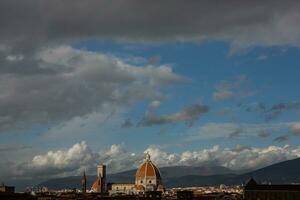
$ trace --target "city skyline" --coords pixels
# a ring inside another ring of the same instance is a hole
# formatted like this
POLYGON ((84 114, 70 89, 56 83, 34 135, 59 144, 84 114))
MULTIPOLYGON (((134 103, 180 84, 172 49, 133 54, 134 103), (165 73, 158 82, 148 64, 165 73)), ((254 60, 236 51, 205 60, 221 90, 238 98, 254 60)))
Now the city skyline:
POLYGON ((93 174, 96 164, 103 163, 107 165, 110 173, 120 172, 138 167, 145 152, 149 152, 154 163, 161 167, 178 165, 199 166, 204 165, 225 167, 235 171, 252 170, 300 156, 300 96, 299 63, 300 29, 298 25, 300 3, 293 1, 253 1, 249 2, 193 1, 185 3, 176 0, 150 4, 142 1, 115 2, 93 1, 33 1, 21 2, 4 0, 0 2, 0 94, 0 155, 0 181, 13 183, 34 178, 45 179, 82 174, 83 170, 93 174))

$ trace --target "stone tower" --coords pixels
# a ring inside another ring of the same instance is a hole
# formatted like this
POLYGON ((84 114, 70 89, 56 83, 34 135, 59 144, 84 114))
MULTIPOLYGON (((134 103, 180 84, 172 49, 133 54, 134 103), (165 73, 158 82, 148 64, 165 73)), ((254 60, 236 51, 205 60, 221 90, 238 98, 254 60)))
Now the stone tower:
POLYGON ((93 184, 91 189, 95 192, 101 193, 106 191, 106 166, 104 165, 98 165, 97 168, 97 178, 95 182, 93 184))
POLYGON ((85 172, 84 170, 83 176, 81 180, 81 185, 82 193, 86 193, 87 183, 87 181, 85 172))
POLYGON ((98 165, 97 168, 97 177, 99 178, 100 182, 100 191, 98 192, 105 192, 106 190, 106 165, 98 165))

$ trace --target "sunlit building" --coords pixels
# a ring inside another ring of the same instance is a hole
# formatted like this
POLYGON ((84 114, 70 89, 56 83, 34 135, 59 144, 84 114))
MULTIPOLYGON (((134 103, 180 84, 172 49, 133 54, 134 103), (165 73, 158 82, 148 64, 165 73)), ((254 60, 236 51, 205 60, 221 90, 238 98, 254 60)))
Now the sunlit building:
POLYGON ((147 152, 144 161, 138 169, 136 173, 135 182, 136 187, 138 191, 155 191, 159 189, 161 190, 163 189, 160 171, 159 170, 153 162, 151 161, 150 156, 147 152))
POLYGON ((104 165, 98 165, 97 168, 97 177, 93 184, 91 188, 91 191, 94 192, 101 193, 106 191, 106 166, 104 165))
POLYGON ((0 186, 0 193, 10 193, 11 194, 15 192, 15 187, 13 186, 7 186, 3 184, 1 185, 0 186))
POLYGON ((164 188, 162 184, 162 181, 160 172, 157 166, 152 162, 149 154, 147 153, 145 156, 143 163, 139 166, 136 172, 135 181, 135 183, 113 183, 109 191, 110 195, 123 193, 124 194, 143 194, 148 191, 164 191, 164 188))

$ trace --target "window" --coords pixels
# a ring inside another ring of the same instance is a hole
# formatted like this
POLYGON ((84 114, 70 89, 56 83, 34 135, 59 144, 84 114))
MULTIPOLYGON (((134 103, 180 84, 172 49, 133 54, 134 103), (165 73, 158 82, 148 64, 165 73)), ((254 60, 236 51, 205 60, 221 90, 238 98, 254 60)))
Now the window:
POLYGON ((142 179, 140 182, 141 183, 143 183, 142 179))
POLYGON ((152 183, 151 179, 150 181, 149 179, 149 183, 152 183))

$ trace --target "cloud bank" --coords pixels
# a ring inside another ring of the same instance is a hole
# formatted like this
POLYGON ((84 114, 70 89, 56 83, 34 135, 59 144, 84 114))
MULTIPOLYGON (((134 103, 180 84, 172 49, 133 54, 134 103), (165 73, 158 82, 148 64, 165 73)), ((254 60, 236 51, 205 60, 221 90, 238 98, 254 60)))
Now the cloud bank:
POLYGON ((245 137, 255 137, 266 138, 271 136, 271 133, 277 133, 275 132, 286 130, 290 128, 290 126, 294 124, 293 122, 271 123, 259 123, 255 124, 247 123, 218 123, 210 122, 198 127, 193 128, 187 132, 187 141, 202 140, 221 138, 245 137))
MULTIPOLYGON (((17 172, 14 176, 56 177, 70 175, 80 175, 85 168, 91 175, 95 173, 96 164, 103 163, 107 164, 108 171, 111 173, 132 169, 138 167, 143 158, 143 152, 134 153, 128 151, 124 145, 116 144, 112 145, 109 149, 103 150, 99 152, 94 152, 84 141, 73 145, 68 149, 63 149, 54 151, 50 151, 45 154, 37 155, 29 162, 19 165, 17 172)), ((149 146, 144 152, 149 152, 153 161, 160 167, 165 166, 176 166, 180 165, 189 166, 212 165, 223 166, 235 170, 255 169, 269 165, 278 162, 299 157, 300 155, 300 147, 293 148, 288 145, 282 146, 272 146, 261 148, 239 145, 234 148, 222 148, 217 145, 207 149, 191 151, 184 151, 180 153, 171 153, 163 150, 159 147, 155 146, 149 146)))
POLYGON ((168 0, 161 2, 148 2, 136 0, 131 0, 124 2, 115 1, 91 0, 86 1, 78 0, 30 0, 26 1, 10 0, 2 0, 0 4, 0 37, 0 41, 15 44, 21 49, 25 46, 30 47, 47 43, 59 42, 68 40, 94 38, 142 41, 175 40, 179 41, 209 39, 229 41, 237 47, 243 46, 262 45, 268 46, 277 45, 283 45, 300 46, 300 29, 298 25, 300 2, 291 0, 283 1, 266 0, 262 1, 257 0, 244 2, 238 0, 220 1, 214 0, 192 1, 188 3, 178 0, 168 0))
POLYGON ((9 130, 23 128, 42 123, 50 126, 54 123, 70 120, 75 117, 80 117, 109 108, 113 110, 118 107, 129 105, 137 101, 149 98, 150 99, 161 96, 160 89, 165 86, 182 82, 184 78, 174 73, 169 65, 151 66, 153 65, 137 66, 128 64, 120 58, 110 55, 75 49, 69 46, 61 46, 53 48, 47 48, 34 55, 34 59, 29 62, 33 65, 23 66, 20 64, 16 69, 14 65, 6 69, 0 68, 0 70, 7 70, 0 73, 0 130, 9 130), (23 70, 18 70, 20 66, 23 70))

